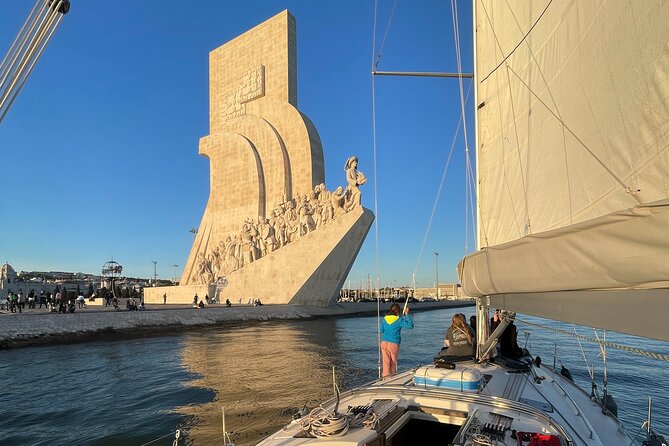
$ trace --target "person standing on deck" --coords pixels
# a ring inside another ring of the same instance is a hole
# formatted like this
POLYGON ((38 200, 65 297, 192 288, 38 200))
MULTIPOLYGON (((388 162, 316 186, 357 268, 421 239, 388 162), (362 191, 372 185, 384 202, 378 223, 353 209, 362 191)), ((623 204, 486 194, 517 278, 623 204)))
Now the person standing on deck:
POLYGON ((409 313, 409 307, 405 308, 404 315, 400 315, 401 311, 398 303, 392 304, 388 315, 381 319, 380 331, 381 335, 381 347, 383 366, 383 371, 382 375, 384 379, 396 373, 401 340, 401 332, 402 328, 412 329, 414 326, 413 321, 409 313))

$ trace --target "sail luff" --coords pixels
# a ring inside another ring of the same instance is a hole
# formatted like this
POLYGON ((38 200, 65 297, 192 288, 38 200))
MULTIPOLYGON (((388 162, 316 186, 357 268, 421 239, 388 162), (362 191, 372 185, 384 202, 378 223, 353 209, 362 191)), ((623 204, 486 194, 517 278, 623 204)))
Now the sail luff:
MULTIPOLYGON (((474 187, 476 202, 476 232, 475 236, 476 250, 481 249, 481 242, 482 238, 481 229, 481 220, 479 200, 479 136, 478 113, 474 113, 474 125, 475 163, 475 171, 476 179, 474 187)), ((474 104, 476 108, 479 105, 478 98, 478 90, 477 86, 478 82, 477 59, 477 47, 476 43, 477 39, 477 0, 472 0, 472 19, 473 23, 472 27, 473 37, 472 35, 473 49, 473 80, 475 84, 474 93, 474 104)), ((469 178, 469 170, 466 177, 469 178)), ((466 201, 469 198, 465 197, 466 201)))

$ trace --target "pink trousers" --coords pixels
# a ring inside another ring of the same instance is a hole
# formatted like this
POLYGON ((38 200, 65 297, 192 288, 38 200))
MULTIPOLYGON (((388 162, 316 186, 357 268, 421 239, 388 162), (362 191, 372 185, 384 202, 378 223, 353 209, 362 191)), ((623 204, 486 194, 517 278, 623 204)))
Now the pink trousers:
POLYGON ((401 345, 385 341, 381 341, 381 347, 383 368, 382 377, 386 378, 396 373, 397 371, 398 353, 399 355, 400 346, 401 345))

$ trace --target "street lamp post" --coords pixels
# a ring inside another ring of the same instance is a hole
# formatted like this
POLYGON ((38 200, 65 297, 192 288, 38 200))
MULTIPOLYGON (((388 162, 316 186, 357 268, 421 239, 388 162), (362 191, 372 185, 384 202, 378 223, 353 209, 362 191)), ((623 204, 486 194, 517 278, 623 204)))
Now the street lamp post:
POLYGON ((157 261, 152 261, 152 262, 154 266, 154 279, 153 286, 156 287, 157 285, 157 261))
POLYGON ((172 265, 174 268, 174 277, 173 284, 176 285, 177 279, 177 272, 178 264, 174 264, 172 265))
POLYGON ((439 288, 439 274, 438 259, 439 253, 437 252, 435 252, 436 266, 436 297, 437 301, 438 301, 440 297, 439 288))

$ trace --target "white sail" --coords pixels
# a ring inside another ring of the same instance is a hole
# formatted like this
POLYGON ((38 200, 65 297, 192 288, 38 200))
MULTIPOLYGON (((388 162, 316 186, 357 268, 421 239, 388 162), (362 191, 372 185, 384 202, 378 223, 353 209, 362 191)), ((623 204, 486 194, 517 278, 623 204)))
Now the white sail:
POLYGON ((669 5, 665 0, 476 0, 476 13, 477 161, 478 169, 479 251, 466 257, 459 266, 464 291, 470 296, 558 292, 570 290, 665 288, 669 282, 669 5))

